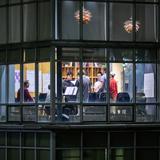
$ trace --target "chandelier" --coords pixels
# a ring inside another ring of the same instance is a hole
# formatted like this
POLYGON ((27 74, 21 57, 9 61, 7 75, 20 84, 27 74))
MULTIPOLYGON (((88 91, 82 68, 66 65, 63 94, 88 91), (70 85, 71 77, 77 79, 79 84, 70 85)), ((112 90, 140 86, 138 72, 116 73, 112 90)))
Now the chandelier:
MULTIPOLYGON (((91 19, 92 15, 90 11, 85 9, 84 7, 82 11, 83 17, 83 24, 88 24, 91 19)), ((77 21, 80 22, 80 11, 78 10, 76 11, 74 16, 77 21)))
MULTIPOLYGON (((133 21, 131 17, 130 19, 124 22, 124 28, 127 33, 131 33, 133 30, 133 21)), ((140 24, 141 25, 139 21, 136 21, 135 28, 137 33, 140 28, 140 24)))

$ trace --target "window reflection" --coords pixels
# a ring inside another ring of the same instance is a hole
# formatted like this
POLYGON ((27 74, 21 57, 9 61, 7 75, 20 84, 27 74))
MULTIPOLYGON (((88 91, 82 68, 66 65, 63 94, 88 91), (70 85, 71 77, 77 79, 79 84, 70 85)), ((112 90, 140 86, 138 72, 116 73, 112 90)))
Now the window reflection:
POLYGON ((0 65, 0 103, 5 103, 6 101, 6 66, 4 65, 0 65))
POLYGON ((9 102, 12 103, 18 102, 20 101, 20 97, 17 97, 18 91, 20 88, 20 65, 18 64, 13 65, 15 64, 11 65, 9 65, 9 102))

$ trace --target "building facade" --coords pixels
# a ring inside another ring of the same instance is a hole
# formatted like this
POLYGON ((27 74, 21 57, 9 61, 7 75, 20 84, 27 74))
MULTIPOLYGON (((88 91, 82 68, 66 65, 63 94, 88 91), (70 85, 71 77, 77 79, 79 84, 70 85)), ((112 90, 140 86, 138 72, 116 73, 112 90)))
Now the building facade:
POLYGON ((160 2, 157 0, 0 0, 0 17, 1 21, 0 30, 0 155, 2 160, 78 160, 148 160, 152 159, 156 160, 160 159, 160 110, 159 106, 160 102, 160 63, 159 49, 160 43, 160 2))

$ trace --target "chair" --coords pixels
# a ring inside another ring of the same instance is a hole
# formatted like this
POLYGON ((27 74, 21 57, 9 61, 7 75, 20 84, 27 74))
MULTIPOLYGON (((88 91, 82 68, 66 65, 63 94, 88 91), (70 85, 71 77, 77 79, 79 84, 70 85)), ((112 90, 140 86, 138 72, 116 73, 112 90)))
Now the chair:
POLYGON ((117 100, 115 101, 120 102, 130 102, 130 97, 128 93, 126 92, 119 92, 117 96, 117 100))

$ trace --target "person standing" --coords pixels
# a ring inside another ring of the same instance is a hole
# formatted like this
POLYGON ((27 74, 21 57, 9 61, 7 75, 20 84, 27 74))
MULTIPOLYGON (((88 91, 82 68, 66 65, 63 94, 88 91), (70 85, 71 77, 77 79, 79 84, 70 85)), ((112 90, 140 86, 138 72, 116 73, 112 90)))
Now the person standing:
POLYGON ((118 92, 117 85, 117 81, 113 78, 115 77, 115 73, 113 71, 112 73, 111 71, 110 76, 109 89, 111 101, 114 102, 116 101, 118 92))

